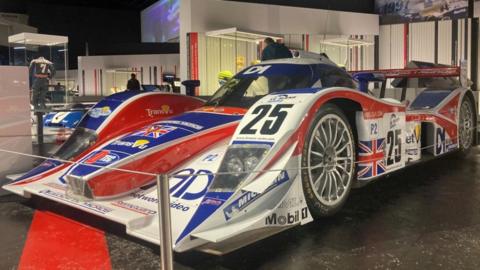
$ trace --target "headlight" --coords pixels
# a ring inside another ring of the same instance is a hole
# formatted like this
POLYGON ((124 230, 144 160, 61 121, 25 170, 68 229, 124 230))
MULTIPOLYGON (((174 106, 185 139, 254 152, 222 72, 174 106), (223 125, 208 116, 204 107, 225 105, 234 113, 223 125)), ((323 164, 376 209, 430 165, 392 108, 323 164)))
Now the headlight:
POLYGON ((244 166, 242 162, 239 158, 234 157, 228 160, 227 159, 226 166, 227 172, 233 173, 237 173, 234 175, 237 175, 242 172, 244 171, 244 166))
POLYGON ((235 191, 238 186, 240 186, 250 173, 255 170, 259 163, 266 154, 270 147, 268 144, 234 144, 229 147, 223 159, 218 172, 220 173, 215 177, 210 189, 212 191, 221 192, 230 191, 235 191))

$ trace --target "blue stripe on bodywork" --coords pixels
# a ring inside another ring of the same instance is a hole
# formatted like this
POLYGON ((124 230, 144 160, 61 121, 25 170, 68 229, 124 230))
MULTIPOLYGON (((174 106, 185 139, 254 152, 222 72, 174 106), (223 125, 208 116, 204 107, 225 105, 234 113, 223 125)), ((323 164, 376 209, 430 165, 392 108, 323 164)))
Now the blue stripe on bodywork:
POLYGON ((272 185, 271 185, 262 193, 253 192, 249 191, 242 191, 241 195, 233 201, 227 206, 223 210, 225 218, 227 221, 234 217, 235 213, 236 213, 242 210, 262 196, 279 186, 291 179, 290 178, 286 170, 281 171, 275 180, 272 185))
POLYGON ((414 110, 423 109, 428 109, 436 107, 441 102, 452 93, 452 91, 444 90, 425 90, 418 95, 412 103, 409 108, 414 110))
POLYGON ((286 90, 278 92, 272 93, 269 95, 273 95, 290 94, 313 94, 318 92, 323 89, 321 88, 305 88, 301 89, 296 89, 286 90))
POLYGON ((121 152, 110 150, 102 150, 100 151, 95 151, 88 155, 84 162, 87 164, 81 164, 74 167, 70 174, 72 175, 81 176, 87 175, 96 171, 100 169, 100 167, 105 167, 129 156, 128 154, 121 152), (99 159, 95 161, 89 162, 89 160, 102 153, 102 151, 106 151, 106 154, 104 158, 99 159))
POLYGON ((22 176, 16 179, 15 180, 14 182, 20 181, 32 177, 50 170, 63 164, 62 162, 54 160, 47 160, 42 163, 28 172, 22 176))
POLYGON ((142 93, 143 92, 129 91, 123 91, 125 92, 118 93, 111 95, 104 99, 99 102, 86 113, 85 116, 79 124, 79 127, 87 128, 93 130, 97 130, 100 125, 106 120, 111 113, 124 102, 133 97, 142 93))
POLYGON ((189 222, 176 241, 177 243, 182 239, 189 234, 209 217, 218 209, 224 204, 226 200, 228 200, 233 193, 231 192, 208 192, 205 196, 200 205, 189 222))
POLYGON ((131 156, 175 140, 206 130, 229 123, 236 121, 244 116, 201 112, 189 112, 169 119, 165 121, 160 121, 133 132, 109 144, 102 149, 89 155, 90 159, 102 151, 108 151, 107 157, 91 164, 101 167, 94 167, 86 165, 77 165, 71 174, 77 176, 85 176, 99 170, 103 167, 111 165, 131 156), (191 128, 194 125, 202 128, 199 129, 191 128), (176 120, 178 124, 171 124, 176 120))
POLYGON ((232 145, 251 144, 268 145, 272 146, 274 143, 275 142, 263 141, 234 141, 233 140, 232 145))

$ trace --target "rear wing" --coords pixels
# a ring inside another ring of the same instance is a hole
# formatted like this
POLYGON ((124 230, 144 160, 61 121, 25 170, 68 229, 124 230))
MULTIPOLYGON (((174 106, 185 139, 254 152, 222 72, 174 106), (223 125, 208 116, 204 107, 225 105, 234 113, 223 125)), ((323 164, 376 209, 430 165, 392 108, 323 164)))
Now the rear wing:
MULTIPOLYGON (((462 61, 461 65, 452 67, 445 66, 439 67, 410 68, 400 69, 367 70, 350 72, 353 78, 359 82, 359 90, 363 92, 368 92, 368 84, 371 82, 381 82, 380 98, 385 97, 386 81, 388 79, 404 79, 437 78, 460 77, 460 85, 464 87, 468 87, 467 70, 467 65, 466 61, 462 61)), ((406 95, 407 85, 402 85, 402 96, 401 100, 404 100, 406 95)))

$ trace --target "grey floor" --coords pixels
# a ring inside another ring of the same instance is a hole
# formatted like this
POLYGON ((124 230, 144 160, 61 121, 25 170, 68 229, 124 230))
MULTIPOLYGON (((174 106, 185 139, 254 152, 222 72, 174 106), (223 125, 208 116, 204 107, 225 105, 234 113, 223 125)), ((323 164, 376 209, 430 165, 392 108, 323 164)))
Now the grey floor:
MULTIPOLYGON (((360 189, 354 190, 344 208, 335 216, 319 220, 281 233, 221 257, 195 252, 175 254, 176 269, 440 269, 480 269, 480 148, 476 147, 465 159, 453 156, 419 165, 378 181, 360 189)), ((62 213, 61 207, 49 205, 41 201, 26 201, 10 195, 0 198, 0 269, 16 268, 34 208, 53 208, 62 213)), ((158 269, 158 248, 126 236, 118 226, 74 212, 71 217, 106 230, 112 265, 114 269, 158 269)))

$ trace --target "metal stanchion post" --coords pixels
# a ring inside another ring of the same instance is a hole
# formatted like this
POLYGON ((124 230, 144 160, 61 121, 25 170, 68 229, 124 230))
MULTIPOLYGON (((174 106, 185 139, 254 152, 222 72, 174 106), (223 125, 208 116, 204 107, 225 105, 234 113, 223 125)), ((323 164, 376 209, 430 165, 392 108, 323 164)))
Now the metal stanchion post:
POLYGON ((159 219, 160 242, 161 262, 161 270, 169 270, 173 269, 173 255, 172 244, 171 227, 170 204, 169 184, 168 179, 168 175, 164 174, 165 175, 157 175, 157 193, 159 201, 158 207, 159 219))
POLYGON ((39 156, 44 156, 44 143, 43 124, 43 118, 44 112, 42 111, 36 111, 35 113, 37 117, 37 140, 38 144, 39 156))

